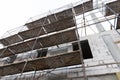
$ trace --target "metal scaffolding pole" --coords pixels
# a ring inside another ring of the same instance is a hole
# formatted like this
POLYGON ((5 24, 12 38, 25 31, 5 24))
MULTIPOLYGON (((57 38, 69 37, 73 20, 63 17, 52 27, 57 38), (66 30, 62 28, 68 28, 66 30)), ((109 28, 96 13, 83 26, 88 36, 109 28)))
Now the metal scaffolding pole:
MULTIPOLYGON (((86 71, 83 59, 83 55, 81 47, 80 38, 78 31, 77 25, 77 23, 75 27, 76 28, 75 32, 76 30, 77 42, 79 47, 80 57, 82 64, 83 71, 84 79, 84 80, 88 80, 86 73, 86 71)), ((72 6, 72 10, 74 15, 74 19, 75 23, 76 23, 76 19, 75 18, 76 14, 74 8, 72 6)), ((83 10, 83 17, 84 15, 84 3, 82 4, 83 10)), ((84 20, 84 25, 85 25, 85 21, 84 20)), ((85 19, 85 18, 84 17, 84 19, 85 19)), ((85 26, 84 26, 84 27, 85 27, 85 26)))

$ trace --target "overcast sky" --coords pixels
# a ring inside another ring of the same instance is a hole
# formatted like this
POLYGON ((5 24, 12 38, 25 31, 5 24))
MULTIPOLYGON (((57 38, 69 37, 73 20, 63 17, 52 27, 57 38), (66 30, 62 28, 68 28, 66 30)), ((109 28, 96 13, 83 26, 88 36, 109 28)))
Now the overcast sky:
POLYGON ((35 16, 50 10, 58 8, 70 3, 79 1, 81 0, 0 0, 0 36, 4 35, 2 34, 4 33, 8 30, 13 29, 13 28, 18 27, 25 24, 27 20, 31 17, 35 16))

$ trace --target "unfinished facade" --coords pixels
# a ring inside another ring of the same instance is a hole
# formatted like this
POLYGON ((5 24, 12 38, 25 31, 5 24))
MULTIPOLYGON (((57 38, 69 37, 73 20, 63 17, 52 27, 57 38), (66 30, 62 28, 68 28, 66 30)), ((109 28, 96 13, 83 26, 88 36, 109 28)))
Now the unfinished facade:
POLYGON ((120 24, 120 1, 118 0, 110 0, 106 1, 102 0, 83 0, 78 2, 64 6, 60 8, 49 12, 43 15, 33 17, 23 26, 17 28, 9 31, 2 36, 0 40, 1 45, 0 52, 0 80, 120 80, 120 24))

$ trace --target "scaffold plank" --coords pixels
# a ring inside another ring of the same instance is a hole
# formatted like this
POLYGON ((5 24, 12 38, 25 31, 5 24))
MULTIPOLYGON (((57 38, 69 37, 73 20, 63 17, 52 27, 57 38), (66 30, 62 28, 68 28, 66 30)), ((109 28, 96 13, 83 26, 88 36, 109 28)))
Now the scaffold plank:
POLYGON ((64 54, 48 57, 38 58, 36 59, 27 61, 27 66, 26 64, 24 71, 23 69, 24 66, 26 62, 24 61, 17 63, 8 64, 3 66, 0 66, 0 74, 1 76, 10 75, 21 73, 22 69, 23 71, 23 72, 27 72, 37 70, 37 71, 40 70, 53 69, 57 68, 70 66, 77 65, 81 64, 80 54, 79 51, 73 51, 75 52, 63 53, 64 54))
POLYGON ((108 16, 118 13, 120 13, 120 1, 119 0, 109 3, 106 4, 105 15, 108 16))
POLYGON ((11 36, 10 36, 6 38, 0 39, 0 43, 1 43, 5 46, 16 43, 22 41, 22 39, 16 34, 11 36))
POLYGON ((45 17, 35 21, 28 23, 24 24, 30 29, 32 29, 37 27, 41 27, 45 25, 48 25, 54 22, 59 22, 67 18, 72 17, 73 17, 73 14, 72 9, 69 9, 58 13, 49 15, 45 17))
POLYGON ((89 1, 88 1, 82 4, 78 5, 74 7, 73 7, 77 16, 78 15, 83 14, 83 12, 87 12, 93 10, 93 1, 91 0, 89 1), (83 9, 84 6, 84 11, 83 9))
MULTIPOLYGON (((44 36, 42 37, 38 37, 36 41, 36 38, 30 40, 20 43, 9 46, 6 48, 4 48, 8 50, 9 49, 13 52, 15 53, 13 54, 17 54, 33 50, 42 48, 49 47, 65 43, 75 41, 77 40, 76 36, 75 29, 70 30, 66 31, 53 34, 44 36)), ((1 56, 0 57, 5 57, 8 56, 13 55, 11 54, 13 53, 9 54, 5 52, 3 52, 5 53, 1 56)), ((2 50, 1 48, 0 51, 2 50)))
POLYGON ((40 19, 39 20, 33 21, 29 23, 24 24, 29 28, 27 29, 32 29, 33 28, 42 26, 44 24, 45 25, 49 24, 48 19, 47 21, 46 17, 44 17, 40 19))
POLYGON ((0 43, 5 46, 10 44, 7 42, 9 41, 7 41, 3 38, 4 39, 0 39, 0 43))
POLYGON ((2 48, 4 49, 0 49, 0 56, 7 55, 12 55, 13 53, 7 48, 2 48))
POLYGON ((38 27, 25 31, 18 33, 24 40, 31 38, 32 38, 46 34, 45 32, 46 30, 47 33, 55 32, 61 30, 67 29, 68 28, 76 26, 75 25, 75 23, 72 17, 68 18, 67 18, 59 22, 55 22, 48 25, 43 26, 44 28, 44 29, 42 27, 38 27), (45 31, 44 30, 45 28, 45 31))
MULTIPOLYGON (((72 7, 70 8, 57 13, 52 13, 54 14, 48 15, 48 16, 35 21, 29 22, 31 23, 26 23, 25 25, 30 29, 37 27, 39 27, 41 24, 42 26, 44 22, 43 21, 44 18, 45 22, 47 22, 47 24, 44 24, 45 25, 49 24, 50 21, 50 23, 55 22, 60 20, 64 20, 66 18, 70 17, 74 17, 75 16, 73 12, 72 7)), ((93 8, 93 2, 94 1, 90 0, 85 2, 83 3, 84 4, 80 3, 77 5, 73 5, 73 9, 75 10, 76 15, 84 14, 82 13, 85 12, 91 11, 93 8), (84 11, 83 11, 83 7, 84 7, 84 11)))

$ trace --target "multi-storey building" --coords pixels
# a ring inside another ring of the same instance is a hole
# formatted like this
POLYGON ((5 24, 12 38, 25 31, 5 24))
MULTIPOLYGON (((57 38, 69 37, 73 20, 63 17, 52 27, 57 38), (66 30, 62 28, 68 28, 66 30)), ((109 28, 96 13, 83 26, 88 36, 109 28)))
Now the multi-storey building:
POLYGON ((107 1, 101 0, 83 0, 85 1, 81 1, 71 4, 67 5, 58 9, 51 11, 42 15, 31 18, 24 26, 16 28, 16 29, 8 31, 0 40, 1 45, 0 54, 0 76, 1 80, 120 80, 120 44, 120 15, 119 17, 120 9, 120 1, 118 0, 115 1, 111 0, 107 1))

